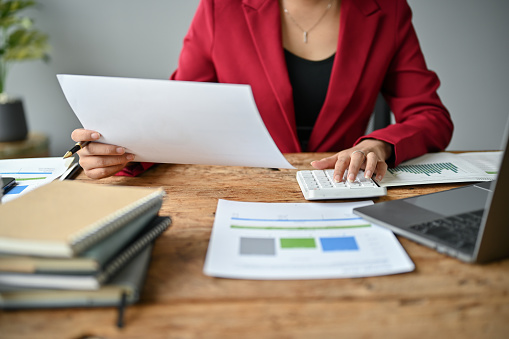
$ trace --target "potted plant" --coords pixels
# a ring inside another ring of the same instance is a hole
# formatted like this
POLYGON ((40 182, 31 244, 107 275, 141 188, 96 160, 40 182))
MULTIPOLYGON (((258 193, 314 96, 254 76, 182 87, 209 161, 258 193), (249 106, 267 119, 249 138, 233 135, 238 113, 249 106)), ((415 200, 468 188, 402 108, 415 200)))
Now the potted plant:
POLYGON ((48 42, 48 36, 33 28, 33 22, 29 17, 19 15, 19 12, 27 8, 35 5, 36 1, 8 0, 0 0, 0 142, 21 140, 25 139, 28 131, 22 99, 10 97, 6 94, 5 87, 8 71, 12 63, 28 60, 35 60, 40 59, 47 60, 49 47, 48 42))

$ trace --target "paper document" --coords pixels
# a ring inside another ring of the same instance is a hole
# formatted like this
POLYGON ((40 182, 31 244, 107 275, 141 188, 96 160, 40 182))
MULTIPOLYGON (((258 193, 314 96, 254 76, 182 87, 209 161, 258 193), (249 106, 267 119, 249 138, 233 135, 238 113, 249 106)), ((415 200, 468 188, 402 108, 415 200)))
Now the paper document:
POLYGON ((219 200, 204 267, 204 273, 211 276, 244 279, 315 279, 361 277, 384 275, 408 272, 414 270, 414 265, 392 232, 379 226, 373 225, 352 213, 352 208, 373 204, 369 201, 350 203, 254 203, 219 200))
POLYGON ((102 136, 100 142, 122 146, 136 155, 135 161, 163 163, 175 163, 264 167, 275 168, 293 168, 280 152, 267 130, 259 114, 249 85, 244 85, 141 79, 67 75, 58 75, 58 79, 68 102, 84 128, 100 132, 102 136))
POLYGON ((492 176, 494 180, 498 174, 499 169, 502 161, 503 151, 496 151, 494 152, 469 152, 457 154, 456 153, 457 157, 469 162, 478 168, 484 171, 486 175, 492 176))
POLYGON ((443 152, 438 153, 429 153, 417 158, 402 163, 398 166, 394 168, 389 168, 383 179, 378 185, 386 187, 397 186, 427 184, 464 182, 485 181, 495 180, 499 165, 501 161, 502 152, 473 152, 457 154, 443 152))
POLYGON ((8 159, 0 160, 0 174, 3 177, 15 177, 17 185, 5 194, 2 198, 2 203, 12 200, 36 188, 55 180, 65 172, 73 161, 73 158, 64 159, 61 157, 49 157, 45 158, 36 158, 8 159))

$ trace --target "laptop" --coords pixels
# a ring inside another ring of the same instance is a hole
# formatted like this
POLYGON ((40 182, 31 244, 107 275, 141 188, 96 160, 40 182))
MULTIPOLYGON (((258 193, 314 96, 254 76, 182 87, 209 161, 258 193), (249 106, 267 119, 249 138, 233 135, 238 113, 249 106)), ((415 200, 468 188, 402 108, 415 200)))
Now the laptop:
POLYGON ((473 184, 445 191, 408 198, 378 203, 368 206, 354 209, 354 213, 371 222, 388 228, 397 234, 427 246, 448 255, 470 263, 484 263, 504 258, 509 257, 509 120, 505 130, 504 143, 504 152, 496 181, 473 184))

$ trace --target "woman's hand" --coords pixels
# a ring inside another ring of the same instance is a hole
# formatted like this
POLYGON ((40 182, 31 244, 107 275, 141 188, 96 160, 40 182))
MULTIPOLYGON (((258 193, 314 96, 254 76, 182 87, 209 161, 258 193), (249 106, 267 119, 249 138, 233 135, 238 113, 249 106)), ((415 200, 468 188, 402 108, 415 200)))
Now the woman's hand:
POLYGON ((131 161, 135 158, 133 154, 126 153, 124 148, 122 147, 94 142, 100 138, 100 134, 94 131, 82 129, 76 129, 71 133, 71 138, 77 142, 92 141, 77 153, 80 159, 79 162, 85 173, 89 177, 93 179, 98 179, 107 177, 113 175, 121 170, 131 161))
POLYGON ((314 161, 310 164, 317 169, 325 169, 334 168, 334 181, 341 182, 345 172, 348 168, 348 181, 354 181, 360 169, 364 169, 366 178, 371 178, 374 173, 376 176, 376 180, 379 181, 384 177, 388 167, 385 161, 390 158, 392 151, 392 145, 383 141, 374 139, 365 139, 355 146, 349 149, 344 150, 332 156, 316 161, 314 161))

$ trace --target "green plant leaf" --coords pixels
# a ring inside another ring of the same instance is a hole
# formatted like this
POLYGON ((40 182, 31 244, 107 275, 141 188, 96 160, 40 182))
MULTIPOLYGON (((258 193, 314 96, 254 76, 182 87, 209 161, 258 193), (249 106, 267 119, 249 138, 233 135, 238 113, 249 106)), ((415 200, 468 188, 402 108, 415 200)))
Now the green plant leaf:
POLYGON ((33 28, 33 21, 28 17, 17 14, 22 10, 35 5, 37 1, 29 0, 0 0, 0 93, 4 92, 8 68, 11 63, 26 60, 37 60, 35 59, 49 60, 49 51, 48 36, 33 28))
POLYGON ((47 36, 37 31, 30 31, 23 29, 19 29, 10 34, 7 40, 7 48, 4 55, 5 61, 18 61, 36 59, 42 59, 48 51, 47 36))
POLYGON ((16 0, 8 1, 0 0, 0 18, 9 17, 13 16, 18 12, 28 7, 30 7, 35 5, 35 1, 22 1, 16 0))

